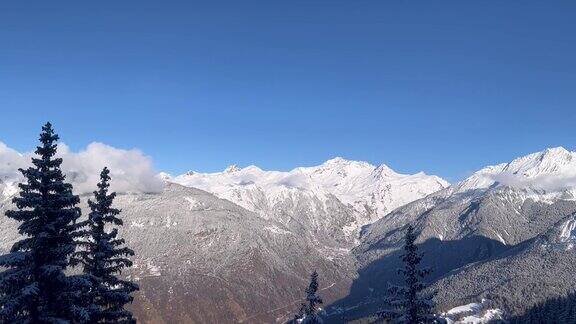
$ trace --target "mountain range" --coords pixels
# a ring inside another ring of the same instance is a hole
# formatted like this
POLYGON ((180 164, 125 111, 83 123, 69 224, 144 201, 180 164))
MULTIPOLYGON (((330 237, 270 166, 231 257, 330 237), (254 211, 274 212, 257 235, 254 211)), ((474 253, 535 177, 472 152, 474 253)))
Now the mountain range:
MULTIPOLYGON (((320 275, 320 293, 325 298, 328 317, 334 322, 365 317, 381 306, 386 285, 398 280, 396 273, 404 228, 412 223, 420 233, 418 243, 425 254, 424 263, 433 267, 432 288, 438 290, 437 300, 440 310, 448 310, 456 306, 488 300, 508 314, 519 314, 535 303, 576 288, 572 266, 575 258, 573 245, 576 240, 576 153, 560 148, 553 148, 479 170, 464 180, 451 185, 441 178, 424 174, 402 175, 385 166, 336 158, 314 167, 300 167, 288 172, 266 171, 254 166, 242 168, 232 166, 219 173, 188 172, 182 175, 158 174, 165 184, 162 191, 121 193, 116 201, 125 223, 121 233, 136 252, 135 267, 124 274, 138 281, 142 288, 133 307, 140 321, 149 323, 212 322, 272 323, 287 321, 299 307, 311 270, 317 270, 320 275)), ((5 217, 0 217, 0 252, 5 252, 18 237, 15 223, 5 217)), ((2 179, 0 213, 14 207, 9 199, 17 192, 14 179, 2 179)), ((84 215, 88 195, 82 195, 84 215)))
POLYGON ((425 254, 424 263, 434 269, 431 279, 434 289, 438 291, 437 301, 441 310, 461 304, 477 302, 483 299, 496 301, 497 305, 510 315, 520 314, 531 306, 552 296, 564 294, 575 288, 573 268, 574 254, 572 250, 573 225, 576 209, 573 179, 576 168, 576 154, 559 147, 517 158, 511 162, 483 168, 464 180, 395 210, 372 224, 361 234, 360 243, 352 252, 359 261, 359 275, 348 297, 338 303, 342 305, 364 305, 366 314, 381 306, 381 297, 370 293, 383 291, 388 283, 398 280, 395 270, 398 265, 398 255, 402 242, 403 229, 409 224, 415 225, 420 234, 418 242, 425 254))

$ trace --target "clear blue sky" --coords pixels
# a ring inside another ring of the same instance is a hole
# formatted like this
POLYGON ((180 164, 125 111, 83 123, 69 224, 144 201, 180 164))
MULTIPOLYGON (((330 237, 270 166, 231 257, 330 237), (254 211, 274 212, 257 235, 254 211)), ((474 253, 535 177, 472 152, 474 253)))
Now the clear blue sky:
POLYGON ((556 145, 576 149, 576 1, 334 1, 209 1, 210 5, 194 1, 3 1, 0 5, 0 140, 19 150, 31 150, 43 121, 51 120, 66 143, 76 150, 95 140, 123 148, 138 147, 153 158, 158 169, 178 173, 191 169, 215 172, 234 162, 241 166, 255 164, 267 169, 289 169, 301 165, 314 165, 334 156, 384 163, 401 172, 425 171, 454 181, 483 166, 556 145))

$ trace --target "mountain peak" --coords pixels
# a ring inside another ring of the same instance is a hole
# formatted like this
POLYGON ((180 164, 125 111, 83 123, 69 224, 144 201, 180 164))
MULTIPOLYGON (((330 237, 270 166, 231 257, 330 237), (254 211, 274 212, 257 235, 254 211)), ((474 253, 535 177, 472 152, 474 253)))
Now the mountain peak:
POLYGON ((375 176, 380 177, 388 177, 398 175, 398 173, 393 170, 385 164, 380 164, 374 171, 375 176))
POLYGON ((362 161, 349 160, 341 157, 336 157, 331 159, 330 159, 323 163, 320 167, 329 168, 336 168, 353 166, 356 167, 367 167, 374 168, 372 165, 366 162, 362 161))
POLYGON ((341 157, 335 157, 333 158, 328 160, 324 163, 322 164, 327 165, 335 165, 348 164, 352 161, 345 159, 341 157))
POLYGON ((548 148, 543 151, 543 153, 548 153, 548 154, 552 153, 555 154, 560 153, 562 154, 569 153, 571 152, 561 146, 558 147, 548 148))
POLYGON ((235 164, 228 166, 224 171, 224 173, 232 173, 237 172, 241 170, 241 168, 240 168, 235 164))
POLYGON ((172 179, 172 175, 168 174, 170 173, 163 172, 159 172, 157 175, 160 179, 164 181, 168 181, 172 179))
POLYGON ((554 148, 549 148, 542 151, 518 158, 509 163, 504 167, 503 171, 526 177, 531 178, 545 174, 552 174, 562 172, 568 164, 573 164, 574 160, 574 153, 567 150, 562 147, 558 147, 554 148))
POLYGON ((572 153, 564 148, 565 147, 557 147, 553 148, 548 148, 540 153, 540 159, 541 161, 546 159, 557 160, 571 160, 572 158, 572 153))
POLYGON ((563 190, 570 187, 576 177, 576 153, 569 151, 562 147, 555 147, 514 159, 510 162, 484 168, 476 172, 470 177, 458 184, 458 191, 486 188, 493 186, 495 184, 515 187, 520 188, 532 188, 543 189, 547 191, 563 190))
POLYGON ((420 175, 400 175, 385 165, 375 166, 366 162, 348 160, 341 157, 336 157, 316 166, 296 168, 290 171, 264 171, 254 166, 248 166, 241 169, 234 165, 227 168, 224 172, 210 173, 198 173, 191 176, 176 176, 171 181, 186 186, 195 187, 215 194, 219 197, 236 203, 249 210, 259 213, 267 217, 285 207, 284 203, 290 202, 290 206, 314 206, 321 209, 329 208, 329 203, 335 199, 354 212, 354 225, 349 228, 349 234, 364 225, 400 206, 446 187, 445 183, 437 180, 437 177, 420 175))

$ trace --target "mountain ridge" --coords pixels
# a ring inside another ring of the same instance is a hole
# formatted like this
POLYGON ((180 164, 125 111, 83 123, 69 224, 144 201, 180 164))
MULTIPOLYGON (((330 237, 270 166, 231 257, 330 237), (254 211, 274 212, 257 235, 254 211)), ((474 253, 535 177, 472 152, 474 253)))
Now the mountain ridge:
MULTIPOLYGON (((175 177, 162 172, 157 176, 165 181, 162 192, 119 194, 116 203, 123 211, 124 227, 121 234, 136 251, 135 267, 125 273, 140 282, 143 288, 133 308, 144 322, 163 323, 173 321, 252 321, 272 322, 288 319, 297 308, 310 269, 318 269, 322 276, 322 292, 328 303, 343 298, 345 307, 357 302, 345 299, 349 290, 366 297, 382 288, 372 283, 394 278, 390 266, 397 262, 404 226, 412 223, 420 232, 419 244, 434 259, 424 261, 436 268, 436 285, 446 284, 446 293, 440 295, 440 305, 449 309, 464 302, 450 297, 450 292, 484 298, 481 284, 465 285, 472 276, 483 275, 504 264, 512 264, 497 277, 506 281, 508 276, 519 275, 529 285, 531 278, 521 272, 527 261, 537 257, 562 259, 562 265, 570 264, 576 241, 576 205, 570 180, 575 167, 575 153, 561 148, 554 148, 520 157, 509 162, 483 168, 464 180, 449 186, 440 178, 422 173, 402 175, 385 166, 336 158, 314 167, 299 167, 287 172, 263 170, 255 166, 242 168, 232 166, 221 172, 207 174, 191 172, 175 177), (182 302, 171 308, 164 300, 194 302, 199 306, 191 310, 182 302), (222 300, 217 306, 221 314, 214 310, 203 295, 222 300), (514 177, 509 183, 499 180, 501 175, 514 177), (408 193, 413 200, 406 203, 400 199, 408 193), (272 298, 264 287, 275 286, 272 298), (271 300, 273 307, 268 308, 262 303, 271 300), (541 248, 548 248, 551 252, 539 252, 541 248)), ((3 235, 1 250, 6 251, 17 236, 15 223, 2 217, 0 230, 3 235)), ((0 203, 2 211, 14 207, 9 200, 16 183, 2 181, 0 188, 9 193, 0 203)), ((572 278, 569 272, 557 268, 555 274, 572 278)), ((505 294, 512 290, 506 287, 495 292, 505 294)), ((87 196, 82 195, 84 209, 87 196)), ((538 261, 546 266, 548 259, 538 261)))
POLYGON ((276 214, 279 207, 289 200, 293 202, 298 199, 316 200, 324 203, 336 200, 345 207, 351 209, 353 219, 345 225, 349 238, 358 234, 361 227, 378 219, 398 207, 446 187, 448 183, 440 177, 427 175, 422 172, 411 175, 397 173, 384 164, 375 166, 367 162, 347 160, 338 156, 317 166, 295 168, 290 171, 265 171, 254 165, 243 168, 231 166, 221 172, 209 173, 189 172, 175 177, 165 178, 169 182, 202 189, 238 204, 265 217, 270 217, 276 214))
POLYGON ((409 224, 415 225, 420 234, 417 242, 425 253, 425 264, 435 269, 432 279, 433 288, 442 290, 437 299, 444 311, 464 302, 477 302, 482 298, 498 300, 498 307, 517 315, 533 304, 522 302, 522 295, 514 291, 541 292, 542 296, 531 301, 538 302, 548 294, 555 295, 574 289, 574 284, 561 284, 557 278, 546 278, 550 272, 568 282, 575 282, 576 278, 570 265, 573 260, 574 214, 576 210, 575 187, 571 182, 576 169, 576 153, 560 148, 553 148, 516 158, 509 162, 483 168, 462 181, 399 208, 368 226, 362 233, 359 245, 352 250, 359 262, 359 278, 351 290, 355 293, 337 305, 357 302, 357 296, 368 296, 370 289, 381 290, 381 282, 397 280, 395 273, 388 268, 396 259, 401 248, 403 229, 409 224), (554 284, 556 288, 547 291, 545 285, 538 284, 540 280, 554 284), (545 266, 549 271, 533 270, 531 263, 545 266), (514 282, 516 286, 505 285, 499 288, 497 280, 514 282), (498 280, 490 277, 489 272, 498 271, 498 280), (453 296, 474 296, 463 300, 453 296), (532 289, 531 285, 540 285, 538 290, 532 289), (554 264, 558 265, 553 271, 549 268, 554 264), (529 270, 539 275, 530 275, 529 270), (546 246, 539 242, 548 242, 546 246))

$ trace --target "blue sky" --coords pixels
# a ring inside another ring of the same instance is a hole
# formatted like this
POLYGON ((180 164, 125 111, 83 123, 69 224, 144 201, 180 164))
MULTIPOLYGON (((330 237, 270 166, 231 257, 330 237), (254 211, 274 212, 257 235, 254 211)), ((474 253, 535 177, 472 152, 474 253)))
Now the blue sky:
POLYGON ((0 4, 0 141, 22 151, 33 148, 42 122, 52 120, 65 143, 78 150, 94 140, 122 148, 139 148, 154 159, 157 169, 179 174, 189 169, 215 172, 233 163, 285 170, 301 165, 313 165, 335 156, 386 164, 401 172, 425 171, 455 181, 481 167, 553 146, 576 149, 576 1, 515 1, 213 1, 209 4, 192 1, 116 1, 112 2, 44 1, 5 1, 0 4))

